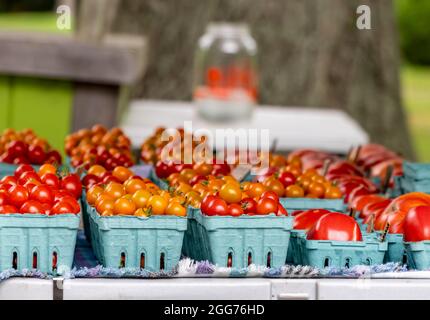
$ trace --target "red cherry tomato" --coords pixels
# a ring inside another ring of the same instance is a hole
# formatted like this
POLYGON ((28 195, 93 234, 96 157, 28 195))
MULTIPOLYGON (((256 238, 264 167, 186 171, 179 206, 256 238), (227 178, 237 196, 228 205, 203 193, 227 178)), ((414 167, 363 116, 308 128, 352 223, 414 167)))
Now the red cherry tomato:
POLYGON ((25 214, 25 213, 34 214, 44 214, 45 212, 45 208, 42 203, 39 202, 35 200, 28 200, 21 206, 19 212, 25 214))
POLYGON ((262 193, 261 198, 268 198, 273 200, 277 202, 278 204, 279 200, 279 196, 273 191, 266 191, 262 193))
POLYGON ((284 172, 279 175, 278 180, 283 184, 285 188, 291 185, 295 184, 296 180, 296 178, 292 173, 288 172, 284 172))
POLYGON ((55 190, 54 192, 53 190, 54 198, 54 203, 55 203, 61 200, 63 197, 68 196, 72 197, 74 198, 73 194, 68 191, 64 190, 55 190))
POLYGON ((23 185, 27 182, 32 180, 36 181, 41 182, 39 175, 34 171, 26 171, 28 172, 23 172, 20 176, 18 180, 18 183, 21 185, 23 185))
POLYGON ((27 164, 22 164, 15 170, 14 175, 17 179, 25 172, 29 171, 31 172, 35 172, 34 168, 31 165, 27 164))
POLYGON ((219 164, 215 163, 213 165, 213 169, 211 173, 211 174, 215 176, 222 175, 224 176, 230 174, 231 170, 230 166, 227 164, 223 163, 219 164))
POLYGON ((23 203, 27 201, 29 197, 29 193, 25 187, 19 185, 15 185, 10 188, 8 192, 8 203, 16 207, 20 207, 23 203))
POLYGON ((362 241, 362 235, 359 226, 355 220, 351 217, 342 213, 332 212, 328 214, 323 214, 316 222, 312 228, 308 231, 307 235, 307 239, 314 240, 323 240, 346 241, 362 241))
POLYGON ((1 192, 0 195, 0 205, 6 205, 7 203, 8 198, 6 192, 1 192))
POLYGON ((241 205, 237 204, 238 203, 233 203, 228 206, 228 215, 235 216, 242 216, 240 215, 244 214, 244 210, 242 209, 241 205))
POLYGON ((65 202, 69 204, 72 208, 72 209, 71 213, 75 213, 76 214, 80 212, 80 207, 79 203, 74 197, 66 195, 67 196, 62 196, 58 201, 57 199, 56 203, 61 202, 65 202))
POLYGON ((60 154, 57 150, 50 150, 46 155, 46 160, 45 162, 53 164, 56 164, 61 165, 62 163, 62 158, 60 154))
POLYGON ((241 200, 240 203, 243 209, 245 214, 256 214, 257 210, 257 202, 252 198, 245 198, 241 200))
POLYGON ((11 205, 0 205, 0 214, 8 214, 17 213, 20 211, 17 208, 11 205))
POLYGON ((43 164, 46 158, 46 154, 41 146, 37 145, 33 145, 28 148, 28 154, 27 152, 28 160, 33 164, 39 165, 43 164))
POLYGON ((155 168, 155 172, 158 178, 163 179, 167 178, 170 174, 172 170, 173 167, 169 166, 169 164, 159 160, 156 164, 155 168))
POLYGON ((200 208, 203 213, 204 213, 208 212, 209 204, 210 206, 211 202, 217 199, 217 197, 213 195, 208 195, 204 197, 201 203, 201 207, 200 208))
POLYGON ((430 240, 430 206, 419 206, 413 208, 409 210, 406 216, 404 223, 404 238, 406 242, 417 242, 425 240, 430 240))
POLYGON ((32 201, 33 200, 39 201, 41 203, 45 203, 52 204, 54 200, 54 196, 50 187, 46 185, 37 185, 32 188, 29 197, 32 201))
POLYGON ((53 189, 59 189, 60 185, 60 181, 57 175, 56 175, 52 173, 44 173, 46 174, 42 175, 41 179, 43 183, 49 186, 53 189))
POLYGON ((50 215, 58 214, 62 214, 73 213, 73 207, 66 201, 59 201, 51 208, 51 212, 50 215))
POLYGON ((87 188, 89 188, 94 185, 100 182, 100 178, 93 174, 87 174, 82 180, 82 184, 87 188))
POLYGON ((228 206, 226 202, 222 199, 217 197, 216 199, 212 200, 208 206, 207 210, 205 213, 205 214, 210 216, 217 215, 227 215, 228 213, 228 206))
POLYGON ((9 142, 6 147, 11 156, 15 158, 25 156, 27 152, 28 149, 28 145, 22 141, 17 140, 9 142))
POLYGON ((260 198, 260 199, 257 203, 257 214, 262 215, 273 213, 277 213, 278 211, 278 202, 270 198, 260 198))
POLYGON ((0 181, 0 184, 7 184, 16 185, 18 182, 16 177, 12 176, 7 176, 3 177, 0 181))
POLYGON ((81 196, 82 192, 82 185, 78 175, 74 174, 69 174, 68 176, 64 177, 61 181, 61 188, 69 192, 77 199, 81 196))

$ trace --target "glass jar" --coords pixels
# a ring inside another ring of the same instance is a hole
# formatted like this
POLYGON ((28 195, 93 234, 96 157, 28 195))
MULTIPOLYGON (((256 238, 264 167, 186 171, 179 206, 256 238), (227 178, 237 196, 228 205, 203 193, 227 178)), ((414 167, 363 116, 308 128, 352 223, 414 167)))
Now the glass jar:
POLYGON ((250 116, 257 99, 256 55, 257 51, 257 44, 250 34, 249 29, 246 24, 218 23, 211 23, 207 28, 205 34, 199 39, 198 48, 195 59, 193 98, 198 107, 197 110, 202 117, 208 120, 222 121, 242 119, 250 116))

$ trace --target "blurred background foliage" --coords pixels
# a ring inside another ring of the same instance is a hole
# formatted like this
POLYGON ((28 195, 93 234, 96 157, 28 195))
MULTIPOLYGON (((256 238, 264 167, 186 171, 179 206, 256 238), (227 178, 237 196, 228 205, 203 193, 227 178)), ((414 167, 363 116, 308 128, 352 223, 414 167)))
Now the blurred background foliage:
POLYGON ((426 0, 396 0, 396 8, 398 19, 401 52, 406 60, 411 63, 416 64, 430 65, 430 1, 426 0))
MULTIPOLYGON (((419 160, 430 162, 430 22, 430 0, 393 0, 396 10, 398 24, 400 49, 403 60, 401 72, 402 94, 407 114, 414 146, 419 160)), ((53 10, 56 0, 0 0, 0 29, 8 29, 51 32, 60 32, 56 27, 56 16, 53 10)))

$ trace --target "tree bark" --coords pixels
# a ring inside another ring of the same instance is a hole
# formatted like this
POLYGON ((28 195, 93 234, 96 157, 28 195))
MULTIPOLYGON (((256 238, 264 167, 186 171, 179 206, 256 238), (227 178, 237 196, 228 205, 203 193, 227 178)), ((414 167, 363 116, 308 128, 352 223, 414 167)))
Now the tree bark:
POLYGON ((149 35, 150 47, 149 64, 147 74, 136 90, 137 97, 186 100, 191 98, 193 59, 198 37, 203 34, 206 26, 210 21, 244 21, 249 24, 258 44, 260 77, 260 103, 265 104, 311 106, 346 110, 369 133, 372 140, 386 145, 410 158, 414 157, 409 137, 405 113, 402 107, 399 80, 399 58, 396 26, 392 0, 233 0, 182 0, 178 1, 160 0, 122 0, 114 24, 114 31, 144 34, 149 35), (356 8, 362 4, 366 4, 371 8, 372 30, 359 30, 356 26, 356 8))

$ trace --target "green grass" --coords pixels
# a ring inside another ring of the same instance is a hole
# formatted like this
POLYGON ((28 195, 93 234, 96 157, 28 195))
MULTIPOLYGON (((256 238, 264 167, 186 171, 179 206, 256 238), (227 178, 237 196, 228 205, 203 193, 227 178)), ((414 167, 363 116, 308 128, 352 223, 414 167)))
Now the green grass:
POLYGON ((62 30, 58 29, 56 24, 57 20, 57 14, 53 12, 21 12, 19 13, 0 13, 0 30, 10 30, 27 31, 48 32, 52 32, 63 33, 67 34, 71 32, 70 30, 62 30))
POLYGON ((425 67, 409 66, 407 65, 402 68, 401 74, 404 102, 408 116, 409 125, 413 143, 419 161, 430 162, 430 67, 425 67))

